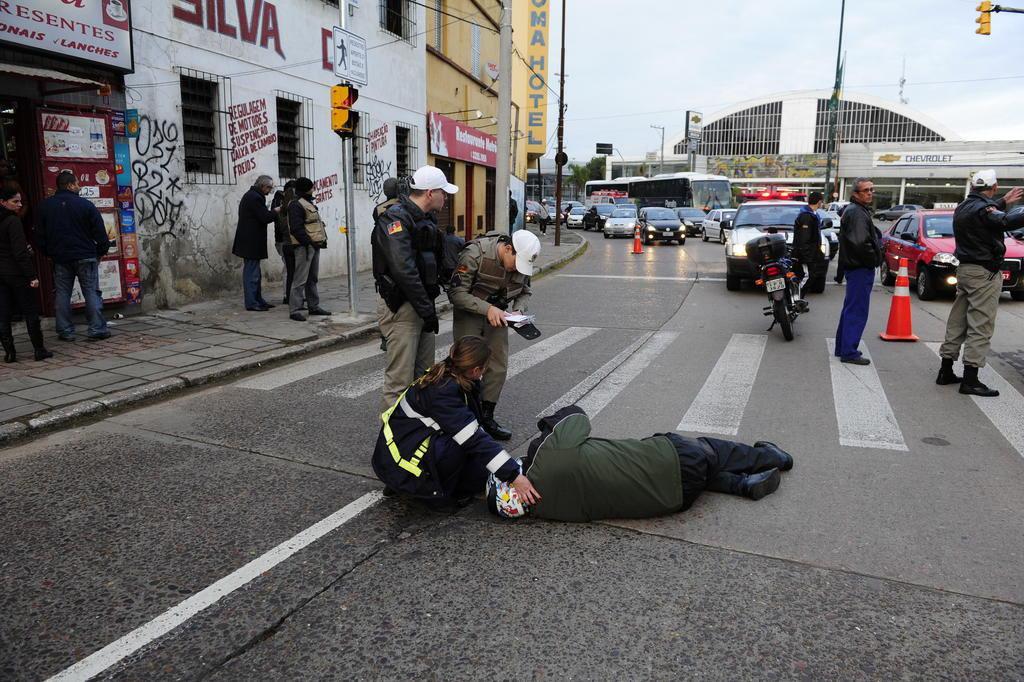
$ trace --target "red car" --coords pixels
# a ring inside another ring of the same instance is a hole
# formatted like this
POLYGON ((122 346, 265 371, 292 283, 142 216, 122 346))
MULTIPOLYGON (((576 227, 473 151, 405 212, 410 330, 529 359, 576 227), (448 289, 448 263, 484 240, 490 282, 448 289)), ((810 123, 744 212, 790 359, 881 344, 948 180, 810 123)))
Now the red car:
MULTIPOLYGON (((898 271, 900 258, 907 258, 909 278, 916 283, 916 292, 921 300, 932 300, 939 292, 953 293, 956 285, 956 267, 959 263, 955 256, 955 241, 953 235, 953 210, 920 210, 902 215, 883 235, 884 258, 881 267, 882 283, 888 286, 894 285, 898 271)), ((1002 271, 1003 291, 1009 291, 1014 301, 1024 300, 1024 280, 1021 276, 1021 265, 1024 260, 1024 243, 1012 237, 1005 237, 1006 250, 1002 271)))

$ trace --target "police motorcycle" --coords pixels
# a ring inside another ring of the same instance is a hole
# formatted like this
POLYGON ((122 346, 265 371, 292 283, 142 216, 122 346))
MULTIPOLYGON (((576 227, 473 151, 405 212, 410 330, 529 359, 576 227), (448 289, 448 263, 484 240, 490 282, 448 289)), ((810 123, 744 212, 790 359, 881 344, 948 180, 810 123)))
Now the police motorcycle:
POLYGON ((746 256, 753 266, 756 275, 755 284, 764 287, 769 299, 769 305, 763 308, 765 316, 774 317, 769 332, 777 323, 780 327, 785 340, 790 341, 794 338, 793 325, 798 315, 808 310, 807 304, 800 296, 800 287, 792 268, 793 262, 789 255, 789 249, 784 235, 776 233, 768 233, 746 242, 746 256))

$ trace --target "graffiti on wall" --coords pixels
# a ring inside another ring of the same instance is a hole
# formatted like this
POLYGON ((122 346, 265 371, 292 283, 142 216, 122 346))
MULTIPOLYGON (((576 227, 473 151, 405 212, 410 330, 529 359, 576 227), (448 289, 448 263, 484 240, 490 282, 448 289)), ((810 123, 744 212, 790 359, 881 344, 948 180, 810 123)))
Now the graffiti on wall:
POLYGON ((313 191, 314 195, 314 203, 320 204, 333 198, 333 189, 339 185, 338 174, 336 173, 318 179, 314 181, 313 191))
POLYGON ((140 225, 152 225, 162 232, 176 236, 175 229, 180 220, 184 201, 181 178, 171 164, 179 146, 180 132, 177 122, 155 119, 143 115, 140 119, 139 135, 135 140, 135 157, 131 166, 134 179, 135 207, 140 225))
POLYGON ((229 107, 230 119, 228 126, 232 149, 231 157, 236 177, 256 170, 255 154, 262 149, 277 142, 277 135, 269 131, 269 122, 266 99, 261 98, 229 107))
POLYGON ((370 157, 365 167, 365 179, 368 195, 375 203, 381 201, 383 197, 383 183, 391 174, 392 163, 383 161, 378 154, 388 143, 389 127, 386 123, 368 133, 367 146, 370 157))

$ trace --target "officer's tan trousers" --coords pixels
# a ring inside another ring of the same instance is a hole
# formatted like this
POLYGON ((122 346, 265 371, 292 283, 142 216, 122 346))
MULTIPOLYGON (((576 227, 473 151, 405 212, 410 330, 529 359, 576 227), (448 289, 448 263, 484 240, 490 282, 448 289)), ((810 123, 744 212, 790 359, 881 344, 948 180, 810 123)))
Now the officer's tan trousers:
POLYGON ((956 297, 948 317, 944 342, 940 348, 940 357, 957 360, 962 344, 964 364, 983 368, 991 344, 1002 286, 1002 277, 1000 272, 993 273, 980 265, 962 264, 957 269, 957 280, 956 297))
POLYGON ((492 327, 484 316, 456 309, 454 313, 453 336, 456 340, 464 336, 481 336, 491 349, 492 354, 483 379, 482 401, 497 403, 507 376, 508 354, 508 327, 492 327))
POLYGON ((381 408, 381 414, 394 404, 402 392, 434 363, 435 347, 435 335, 431 332, 423 333, 423 320, 408 302, 402 304, 396 313, 392 313, 383 300, 379 298, 377 312, 380 331, 386 342, 386 361, 381 408))

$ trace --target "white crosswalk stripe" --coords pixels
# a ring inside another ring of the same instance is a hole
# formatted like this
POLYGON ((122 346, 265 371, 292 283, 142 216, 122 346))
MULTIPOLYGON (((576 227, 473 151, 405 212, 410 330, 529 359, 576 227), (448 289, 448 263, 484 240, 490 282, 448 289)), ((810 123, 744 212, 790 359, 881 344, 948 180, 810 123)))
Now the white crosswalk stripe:
POLYGON ((633 342, 600 368, 580 382, 569 391, 537 415, 538 418, 551 414, 567 406, 574 404, 602 381, 652 336, 654 332, 647 332, 633 342))
MULTIPOLYGON (((511 378, 597 332, 599 328, 583 327, 572 327, 561 332, 545 338, 510 356, 508 364, 507 377, 511 378)), ((379 390, 383 382, 383 369, 379 369, 320 392, 320 396, 347 398, 357 398, 375 390, 379 390)), ((436 349, 435 363, 447 357, 448 346, 436 349)))
MULTIPOLYGON (((882 386, 874 364, 861 366, 841 362, 835 355, 835 339, 828 337, 827 341, 834 404, 838 427, 840 445, 903 451, 908 450, 894 413, 882 386)), ((862 342, 859 349, 866 358, 871 359, 867 348, 862 342)))
MULTIPOLYGON (((368 343, 321 355, 301 361, 245 379, 234 384, 235 387, 266 391, 273 390, 318 374, 339 368, 383 354, 378 340, 368 343)), ((439 326, 441 335, 452 330, 452 320, 443 320, 439 326)))
MULTIPOLYGON (((662 331, 653 334, 631 355, 602 380, 588 393, 575 403, 585 411, 592 419, 602 410, 667 348, 678 336, 678 332, 666 332, 662 331)), ((568 394, 554 404, 562 402, 568 394)))
MULTIPOLYGON (((989 366, 979 369, 979 379, 988 386, 999 391, 1000 395, 996 397, 986 397, 970 396, 977 406, 1022 457, 1024 454, 1024 396, 1014 387, 989 366)), ((937 356, 941 343, 927 343, 927 345, 937 356)), ((962 375, 963 365, 959 361, 955 363, 955 370, 962 375)))
POLYGON ((678 427, 680 431, 737 435, 763 355, 767 339, 766 335, 733 334, 707 379, 688 409, 678 427))

